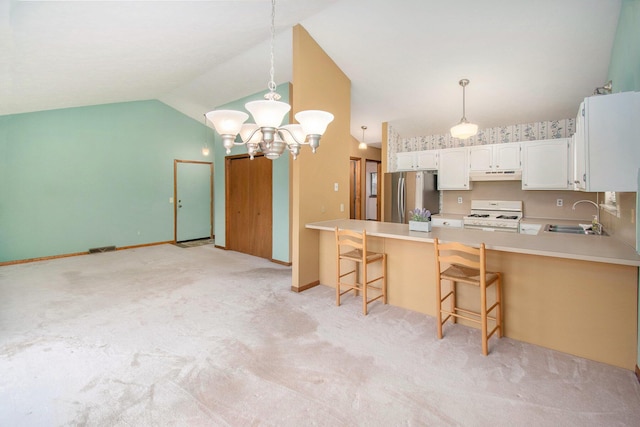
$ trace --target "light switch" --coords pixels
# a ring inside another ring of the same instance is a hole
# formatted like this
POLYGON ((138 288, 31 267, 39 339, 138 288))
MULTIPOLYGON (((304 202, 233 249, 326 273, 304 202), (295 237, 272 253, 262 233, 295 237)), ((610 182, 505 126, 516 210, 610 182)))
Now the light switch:
POLYGON ((170 197, 169 199, 169 203, 172 204, 173 204, 173 197, 170 197))
POLYGON ((334 183, 334 190, 335 192, 339 191, 339 185, 338 183, 334 183))

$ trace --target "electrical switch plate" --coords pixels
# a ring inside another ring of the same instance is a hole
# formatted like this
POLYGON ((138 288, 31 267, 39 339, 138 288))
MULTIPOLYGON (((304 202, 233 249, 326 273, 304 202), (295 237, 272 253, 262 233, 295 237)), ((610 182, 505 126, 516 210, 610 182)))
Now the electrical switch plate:
POLYGON ((172 204, 173 204, 173 197, 170 197, 169 199, 169 203, 172 204))
POLYGON ((563 205, 563 199, 557 199, 556 204, 557 207, 562 207, 563 205))
POLYGON ((338 183, 334 183, 334 190, 335 192, 339 191, 339 185, 338 183))

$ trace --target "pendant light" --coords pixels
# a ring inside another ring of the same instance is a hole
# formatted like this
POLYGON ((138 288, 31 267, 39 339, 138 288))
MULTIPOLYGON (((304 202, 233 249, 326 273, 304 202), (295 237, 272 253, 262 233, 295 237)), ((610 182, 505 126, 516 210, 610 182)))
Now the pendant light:
POLYGON ((462 117, 459 123, 451 128, 450 131, 452 137, 460 139, 467 139, 477 134, 478 129, 478 125, 468 122, 465 115, 465 88, 469 83, 469 79, 463 79, 459 81, 459 85, 462 86, 463 92, 463 112, 462 117))
POLYGON ((359 149, 362 150, 366 150, 368 147, 366 143, 365 142, 365 131, 367 128, 367 126, 361 126, 362 132, 363 134, 362 139, 358 146, 359 149))
POLYGON ((214 110, 205 114, 206 118, 212 123, 216 131, 221 137, 227 154, 231 154, 231 149, 236 145, 246 145, 251 160, 257 152, 263 152, 268 159, 277 159, 287 147, 295 160, 302 145, 309 145, 314 153, 319 146, 320 140, 328 125, 335 118, 331 113, 318 110, 308 110, 295 113, 295 119, 300 123, 281 126, 284 117, 292 107, 287 103, 278 100, 282 97, 275 92, 276 88, 274 77, 275 0, 272 0, 271 27, 271 57, 270 80, 268 84, 269 92, 264 96, 265 100, 252 101, 245 104, 245 108, 250 112, 255 124, 243 124, 250 116, 246 113, 241 111, 227 110, 214 110), (240 133, 241 142, 234 141, 240 133))

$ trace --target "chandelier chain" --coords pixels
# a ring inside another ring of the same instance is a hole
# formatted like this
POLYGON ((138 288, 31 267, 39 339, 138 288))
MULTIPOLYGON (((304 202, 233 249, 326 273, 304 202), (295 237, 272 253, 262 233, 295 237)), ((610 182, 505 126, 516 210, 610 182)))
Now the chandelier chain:
POLYGON ((268 84, 268 87, 271 93, 274 93, 276 89, 275 79, 274 77, 275 73, 274 58, 274 49, 275 27, 275 0, 272 0, 271 24, 270 55, 270 80, 268 84))

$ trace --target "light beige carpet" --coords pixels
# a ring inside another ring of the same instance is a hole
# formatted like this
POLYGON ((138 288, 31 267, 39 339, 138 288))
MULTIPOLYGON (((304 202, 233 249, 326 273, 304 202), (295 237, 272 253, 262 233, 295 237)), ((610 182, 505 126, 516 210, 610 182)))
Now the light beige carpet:
POLYGON ((508 339, 492 340, 490 356, 481 356, 478 331, 462 326, 448 326, 444 340, 435 338, 435 320, 429 316, 375 303, 368 317, 361 315, 359 299, 346 298, 344 306, 335 307, 333 290, 322 285, 300 294, 290 292, 290 269, 253 257, 221 250, 209 245, 183 249, 171 244, 153 247, 60 259, 0 268, 0 426, 298 426, 307 425, 330 426, 587 426, 640 425, 640 386, 632 372, 508 339))

